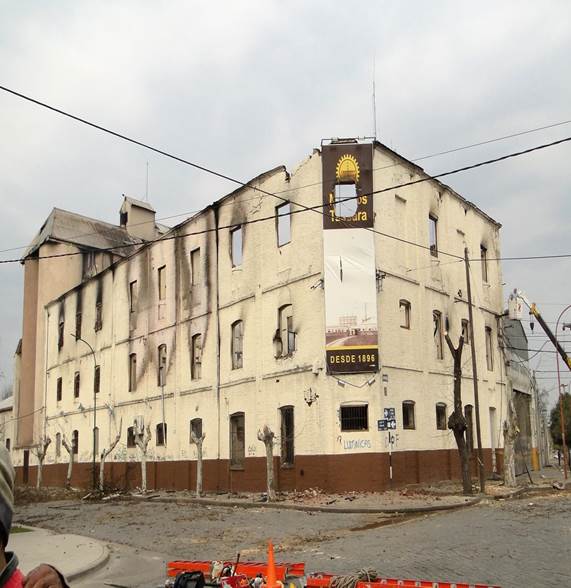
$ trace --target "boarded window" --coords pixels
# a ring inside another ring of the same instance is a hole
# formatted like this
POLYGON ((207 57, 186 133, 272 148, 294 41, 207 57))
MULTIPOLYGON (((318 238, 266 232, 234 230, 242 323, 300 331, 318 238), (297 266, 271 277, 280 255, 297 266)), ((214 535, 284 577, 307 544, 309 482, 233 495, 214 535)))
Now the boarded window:
POLYGON ((237 267, 242 265, 243 255, 243 240, 242 227, 241 226, 231 230, 230 234, 231 240, 231 255, 232 267, 237 267))
POLYGON ((161 301, 166 299, 166 264, 158 268, 158 297, 161 301))
POLYGON ((159 423, 156 427, 156 446, 165 446, 167 442, 167 423, 159 423))
POLYGON ((402 403, 403 423, 403 429, 415 429, 415 405, 414 401, 407 400, 402 403))
POLYGON ((278 314, 278 330, 276 340, 276 357, 292 355, 296 348, 296 334, 293 328, 293 312, 292 305, 285 305, 280 308, 278 314))
POLYGON ((402 299, 399 302, 400 323, 400 327, 406 329, 410 329, 410 319, 411 305, 409 301, 402 299))
POLYGON ((64 319, 60 317, 58 325, 58 350, 59 350, 63 347, 64 341, 64 319))
POLYGON ((435 310, 433 313, 433 336, 435 345, 436 355, 436 359, 443 359, 443 346, 442 323, 442 317, 440 312, 435 310))
POLYGON ((167 348, 166 344, 163 344, 158 347, 158 365, 157 380, 158 386, 162 387, 166 385, 167 356, 167 348))
POLYGON ((130 312, 133 313, 137 311, 138 303, 138 292, 137 281, 135 280, 129 283, 129 298, 130 312))
POLYGON ((469 345, 471 341, 470 326, 469 320, 465 319, 461 319, 462 332, 462 336, 464 340, 464 344, 469 345))
POLYGON ((100 366, 96 365, 94 369, 94 393, 99 393, 100 389, 100 366))
POLYGON ((351 406, 340 406, 340 415, 341 431, 364 431, 368 430, 368 405, 355 405, 351 406))
POLYGON ((287 406, 280 409, 281 417, 281 465, 294 465, 294 408, 291 406, 287 406))
POLYGON ((74 379, 74 398, 79 398, 80 392, 80 372, 75 372, 74 379))
POLYGON ((238 369, 243 367, 243 321, 237 321, 232 324, 231 333, 231 347, 232 365, 232 369, 238 369))
POLYGON ((438 430, 447 430, 447 408, 445 403, 436 403, 436 426, 438 430))
POLYGON ((244 413, 237 413, 230 416, 230 462, 231 466, 240 468, 244 466, 245 454, 245 420, 244 413))
POLYGON ((276 207, 276 220, 277 242, 279 248, 291 241, 291 206, 289 202, 283 204, 276 207))
POLYGON ((128 448, 132 448, 136 447, 135 436, 135 431, 133 425, 132 427, 128 427, 127 432, 127 446, 128 448))
POLYGON ((137 375, 137 357, 135 353, 129 354, 129 391, 136 391, 137 375))
POLYGON ((62 379, 60 376, 57 380, 56 385, 56 399, 59 403, 62 399, 62 379))
POLYGON ((200 439, 202 436, 203 427, 201 418, 193 418, 190 422, 190 442, 192 442, 192 434, 195 438, 200 439))
POLYGON ((81 338, 82 330, 82 312, 77 312, 76 315, 75 336, 76 340, 81 338))
POLYGON ((95 322, 94 328, 96 332, 102 329, 102 303, 103 302, 99 301, 96 303, 95 312, 96 315, 95 322))
POLYGON ((482 275, 482 279, 484 283, 488 283, 488 276, 487 253, 487 248, 482 245, 480 247, 481 267, 482 275))
POLYGON ((72 433, 72 454, 77 455, 79 451, 79 434, 78 430, 74 430, 72 433))
POLYGON ((202 338, 201 334, 196 334, 192 337, 191 348, 191 379, 195 380, 201 378, 202 350, 202 338))
POLYGON ((487 367, 488 371, 493 371, 494 367, 493 354, 493 346, 492 329, 489 327, 485 327, 485 335, 486 353, 486 357, 487 367))
POLYGON ((438 243, 437 226, 438 220, 434 215, 429 215, 429 246, 431 255, 437 257, 438 255, 438 243))

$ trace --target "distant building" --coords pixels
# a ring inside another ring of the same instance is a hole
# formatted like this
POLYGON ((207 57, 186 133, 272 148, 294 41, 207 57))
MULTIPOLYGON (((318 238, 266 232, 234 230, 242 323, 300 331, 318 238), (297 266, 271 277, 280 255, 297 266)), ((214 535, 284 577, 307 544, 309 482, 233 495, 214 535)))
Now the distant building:
POLYGON ((0 401, 0 443, 6 447, 11 452, 14 437, 13 433, 14 429, 13 406, 13 397, 11 396, 0 401))
MULTIPOLYGON (((448 330, 455 343, 473 327, 477 351, 482 432, 486 470, 501 469, 502 423, 507 381, 497 339, 503 307, 498 223, 446 185, 434 180, 372 194, 376 190, 426 178, 423 170, 380 143, 339 140, 323 145, 291 172, 280 166, 254 178, 247 187, 239 188, 173 228, 157 227, 150 205, 126 198, 116 226, 55 209, 25 256, 24 318, 18 406, 18 445, 14 455, 22 481, 25 467, 35 476, 28 452, 46 430, 53 442, 48 451, 44 473, 46 483, 62 483, 67 457, 58 448, 63 435, 72 440, 77 454, 73 484, 90 485, 93 453, 93 404, 97 398, 97 452, 109 444, 122 421, 122 440, 108 460, 109 475, 118 486, 139 484, 138 452, 133 439, 142 426, 149 426, 152 434, 148 457, 149 485, 158 488, 188 488, 194 486, 196 449, 190 442, 190 431, 204 432, 205 490, 263 490, 265 486, 265 451, 255 433, 266 424, 276 433, 276 486, 281 490, 321 487, 326 490, 382 490, 388 486, 459 477, 457 449, 446 422, 453 408, 453 364, 443 337, 448 330), (479 261, 471 263, 475 325, 469 326, 463 248, 479 261), (397 427, 389 432, 379 430, 386 409, 394 409, 397 427), (389 467, 389 449, 392 453, 392 482, 389 467)), ((471 452, 475 446, 475 420, 469 344, 465 343, 463 391, 471 452)))

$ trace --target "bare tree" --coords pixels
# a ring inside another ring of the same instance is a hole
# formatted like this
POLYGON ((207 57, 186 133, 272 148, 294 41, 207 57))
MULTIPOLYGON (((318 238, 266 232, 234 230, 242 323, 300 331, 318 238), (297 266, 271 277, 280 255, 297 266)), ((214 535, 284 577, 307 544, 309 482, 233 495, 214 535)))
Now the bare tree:
POLYGON ((37 456, 38 462, 36 488, 39 489, 42 483, 42 472, 43 464, 48 448, 51 443, 51 438, 46 435, 41 438, 38 445, 32 449, 33 454, 37 456))
POLYGON ((108 449, 104 449, 101 453, 100 462, 99 488, 101 492, 104 492, 104 471, 105 461, 107 457, 114 449, 118 443, 121 437, 122 425, 122 420, 121 418, 119 428, 117 434, 115 438, 111 444, 108 449))
POLYGON ((65 434, 65 432, 62 436, 62 444, 64 448, 65 448, 69 455, 69 462, 68 467, 65 487, 70 489, 71 485, 71 480, 72 472, 74 457, 74 451, 73 445, 69 443, 65 434))
POLYGON ((148 444, 151 439, 150 425, 143 426, 143 431, 139 431, 137 422, 135 419, 135 442, 140 451, 141 471, 141 492, 146 494, 147 490, 146 463, 146 459, 148 444))
POLYGON ((202 450, 203 442, 205 438, 205 434, 203 433, 199 436, 196 435, 194 431, 191 431, 191 442, 195 444, 197 448, 197 459, 196 482, 196 496, 199 497, 202 495, 203 476, 203 452, 202 450))
POLYGON ((517 415, 514 404, 513 392, 510 388, 507 406, 507 417, 503 424, 504 446, 504 484, 508 487, 517 487, 515 468, 515 443, 520 431, 518 426, 517 415))
POLYGON ((274 434, 267 425, 264 425, 263 430, 257 432, 257 438, 264 443, 266 450, 267 481, 267 491, 268 501, 275 501, 276 496, 274 488, 273 449, 274 434))
POLYGON ((455 348, 447 332, 445 339, 452 355, 454 366, 454 386, 453 390, 454 402, 454 409, 448 420, 448 428, 453 431, 457 446, 461 465, 461 470, 464 495, 472 495, 472 486, 470 472, 469 454, 465 436, 467 428, 467 424, 463 412, 461 389, 462 369, 461 359, 464 344, 464 340, 463 336, 460 337, 458 347, 455 348))

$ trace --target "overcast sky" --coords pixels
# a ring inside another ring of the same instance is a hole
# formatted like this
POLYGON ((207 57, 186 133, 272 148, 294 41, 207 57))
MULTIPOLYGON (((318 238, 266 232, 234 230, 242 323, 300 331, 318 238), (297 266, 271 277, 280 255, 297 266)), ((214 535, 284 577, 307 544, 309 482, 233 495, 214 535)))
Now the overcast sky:
MULTIPOLYGON (((373 131, 371 100, 372 64, 376 58, 377 130, 379 139, 410 158, 571 119, 570 33, 571 4, 567 1, 462 2, 336 2, 332 1, 186 2, 33 2, 0 0, 0 83, 244 180, 278 164, 295 165, 326 137, 370 135, 373 131)), ((159 218, 199 209, 235 187, 0 92, 0 198, 2 206, 1 250, 28 244, 54 206, 117 223, 122 193, 144 197, 147 160, 150 166, 150 197, 159 218)), ((450 178, 446 182, 502 223, 502 247, 504 256, 571 253, 570 232, 571 143, 450 178)), ((517 286, 539 303, 551 322, 571 299, 571 260, 504 262, 505 293, 517 286)), ((22 266, 0 264, 0 370, 11 380, 13 355, 21 330, 22 266)), ((421 162, 432 173, 570 135, 570 125, 421 162)), ((554 355, 541 353, 537 369, 554 370, 554 355)), ((554 372, 540 372, 547 389, 554 387, 554 372)), ((534 336, 530 347, 537 350, 545 338, 534 336)), ((22 251, 0 252, 0 258, 13 257, 22 251)))

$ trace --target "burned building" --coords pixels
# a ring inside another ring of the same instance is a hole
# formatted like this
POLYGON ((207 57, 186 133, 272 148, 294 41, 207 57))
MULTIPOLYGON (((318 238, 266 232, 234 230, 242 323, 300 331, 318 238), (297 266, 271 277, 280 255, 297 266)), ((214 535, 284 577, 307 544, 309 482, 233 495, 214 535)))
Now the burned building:
MULTIPOLYGON (((150 206, 125 198, 117 227, 89 220, 68 229, 68 238, 44 226, 25 258, 24 330, 17 410, 21 416, 35 411, 33 417, 20 419, 14 456, 21 479, 35 476, 28 450, 45 432, 53 439, 45 461, 44 480, 49 484, 63 484, 68 458, 60 446, 65 437, 76 455, 72 483, 90 486, 93 461, 121 431, 121 438, 106 465, 109 481, 125 488, 140 484, 139 451, 134 440, 147 426, 151 434, 146 460, 150 488, 194 488, 196 472, 196 449, 190 433, 203 434, 204 489, 208 491, 264 490, 265 486, 265 450, 256 433, 267 425, 275 434, 276 488, 282 490, 318 487, 328 490, 381 490, 393 485, 458 477, 457 448, 446 421, 453 408, 453 363, 443 338, 448 331, 455 342, 472 328, 477 352, 483 446, 487 470, 501 467, 501 407, 505 405, 505 379, 497 337, 502 307, 499 224, 449 187, 428 177, 423 170, 380 143, 351 140, 329 140, 291 172, 280 166, 264 173, 171 229, 157 226, 150 206), (463 248, 470 254, 475 325, 469 325, 463 248), (74 255, 51 257, 60 250, 74 255), (49 271, 53 283, 41 281, 49 271)), ((465 345, 463 395, 470 432, 475 436, 470 346, 465 345)), ((74 214, 56 211, 73 225, 74 214)))

